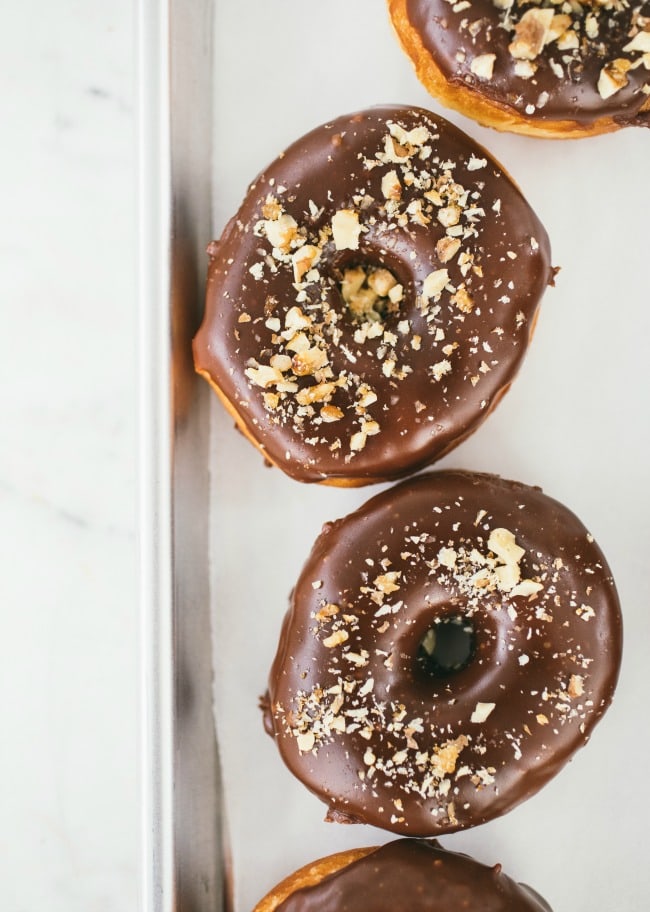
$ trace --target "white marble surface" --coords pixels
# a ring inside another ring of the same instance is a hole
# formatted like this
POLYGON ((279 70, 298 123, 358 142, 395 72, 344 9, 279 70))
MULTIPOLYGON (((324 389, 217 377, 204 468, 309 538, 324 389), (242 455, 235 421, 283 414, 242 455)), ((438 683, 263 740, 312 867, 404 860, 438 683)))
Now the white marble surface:
POLYGON ((2 332, 0 336, 0 384, 3 418, 0 427, 0 539, 3 557, 0 578, 0 690, 2 701, 0 881, 3 907, 11 912, 108 912, 136 908, 138 832, 137 783, 137 623, 134 494, 135 459, 134 46, 132 4, 127 0, 6 4, 0 59, 0 106, 3 200, 0 237, 2 332))

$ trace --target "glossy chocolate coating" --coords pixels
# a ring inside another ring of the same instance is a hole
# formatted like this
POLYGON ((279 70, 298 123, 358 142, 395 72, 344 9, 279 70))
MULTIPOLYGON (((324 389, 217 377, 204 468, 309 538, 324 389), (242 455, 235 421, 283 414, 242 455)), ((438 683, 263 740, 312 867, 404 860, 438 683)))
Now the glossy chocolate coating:
POLYGON ((642 91, 643 86, 650 86, 650 71, 643 64, 627 72, 628 84, 607 98, 603 98, 597 88, 602 67, 614 59, 627 59, 632 63, 640 57, 639 53, 627 53, 622 49, 629 43, 633 20, 639 15, 650 17, 650 2, 633 2, 618 10, 606 10, 597 4, 584 3, 579 10, 571 11, 580 39, 580 46, 574 49, 559 50, 556 43, 547 44, 534 62, 537 69, 531 79, 518 76, 515 71, 517 62, 507 49, 514 37, 514 32, 503 27, 505 20, 516 24, 527 10, 552 7, 555 13, 566 13, 560 5, 544 0, 540 3, 520 3, 516 0, 509 10, 499 9, 492 0, 471 0, 463 6, 443 0, 407 0, 407 15, 412 25, 418 32, 425 48, 449 83, 471 87, 492 102, 514 109, 520 115, 542 121, 570 121, 586 126, 603 117, 610 117, 620 126, 631 125, 650 126, 650 111, 641 112, 640 108, 648 103, 649 96, 642 91), (479 79, 471 70, 472 61, 484 54, 496 54, 492 79, 479 79), (588 15, 596 16, 599 26, 598 35, 591 40, 585 33, 584 22, 588 15), (470 30, 471 23, 481 23, 479 31, 470 30))
POLYGON ((193 345, 196 368, 216 386, 245 429, 273 463, 298 480, 352 479, 355 485, 402 476, 442 455, 471 432, 484 418, 513 379, 527 348, 541 294, 553 277, 547 233, 510 179, 485 151, 442 118, 419 109, 387 106, 340 118, 313 131, 293 145, 257 178, 238 212, 225 229, 219 242, 211 244, 205 318, 193 345), (353 319, 338 287, 347 269, 357 266, 386 267, 402 287, 403 297, 396 309, 372 325, 353 319), (296 223, 304 249, 318 249, 318 260, 303 282, 296 284, 291 257, 300 251, 297 246, 280 256, 267 235, 279 213, 296 223), (289 323, 297 308, 310 325, 302 334, 317 355, 326 350, 324 372, 298 373, 289 323), (332 236, 333 219, 342 210, 353 213, 360 226, 359 249, 341 247, 332 236), (430 136, 402 160, 385 152, 393 136, 420 129, 430 136), (447 269, 448 286, 428 300, 423 297, 426 277, 447 269), (290 392, 265 378, 281 362, 290 392), (399 182, 399 200, 387 200, 385 180, 393 173, 399 182), (459 233, 459 250, 442 259, 439 242, 452 243, 459 233), (443 188, 435 203, 425 196, 437 184, 443 188), (459 223, 445 227, 439 220, 451 214, 459 223), (308 395, 316 388, 327 395, 311 402, 308 395), (456 216, 450 202, 461 195, 456 216))
POLYGON ((622 632, 619 604, 612 576, 602 553, 580 521, 570 511, 537 489, 484 474, 444 472, 425 474, 378 495, 350 516, 323 527, 293 592, 270 677, 265 723, 290 770, 329 806, 329 819, 368 823, 405 835, 432 836, 477 825, 507 812, 545 784, 585 742, 612 699, 620 662, 622 632), (466 667, 435 678, 425 674, 416 657, 428 630, 444 619, 461 618, 474 629, 474 654, 466 667), (510 532, 517 564, 514 578, 507 580, 513 557, 499 557, 498 537, 510 532))
POLYGON ((465 855, 445 850, 434 841, 402 839, 388 844, 322 880, 318 885, 298 890, 277 907, 277 912, 357 912, 362 909, 374 912, 502 912, 552 912, 549 905, 537 894, 502 873, 500 864, 490 868, 465 855))

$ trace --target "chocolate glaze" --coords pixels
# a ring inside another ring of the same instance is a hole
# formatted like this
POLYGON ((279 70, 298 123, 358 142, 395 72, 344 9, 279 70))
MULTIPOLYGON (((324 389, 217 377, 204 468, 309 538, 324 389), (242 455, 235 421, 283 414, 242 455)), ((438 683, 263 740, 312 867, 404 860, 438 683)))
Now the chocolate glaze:
POLYGON ((255 180, 239 211, 211 247, 205 318, 193 345, 196 368, 216 386, 248 433, 275 464, 300 481, 353 478, 356 484, 402 476, 438 457, 474 430, 512 380, 525 353, 541 295, 553 276, 547 234, 517 188, 485 151, 443 119, 418 108, 384 107, 342 117, 313 131, 293 145, 255 180), (373 325, 352 318, 338 288, 347 268, 361 265, 388 268, 404 291, 395 311, 373 325), (300 375, 293 368, 289 322, 297 307, 311 324, 304 332, 310 346, 327 351, 324 369, 300 375), (333 216, 342 209, 351 211, 361 227, 358 250, 338 249, 331 232, 333 216), (299 235, 286 255, 279 254, 268 235, 272 216, 294 219, 299 235), (318 246, 319 260, 297 286, 291 259, 300 249, 318 246), (421 127, 430 135, 422 144, 402 143, 405 159, 385 154, 394 137, 421 127), (444 268, 448 274, 448 286, 429 300, 422 297, 427 276, 444 268), (263 386, 276 356, 292 366, 280 376, 294 389, 288 393, 275 383, 263 386), (400 179, 400 200, 386 200, 383 181, 392 172, 400 179), (444 263, 437 242, 460 235, 460 249, 444 263), (458 225, 443 226, 439 220, 460 195, 458 225), (333 384, 325 399, 300 400, 323 381, 321 391, 333 384), (443 190, 436 203, 424 196, 436 183, 443 190), (330 419, 323 419, 322 405, 327 405, 330 419), (363 338, 379 325, 380 333, 363 338))
POLYGON ((276 912, 353 912, 364 909, 374 912, 511 912, 552 912, 549 905, 538 894, 502 873, 500 864, 490 868, 463 854, 447 851, 434 841, 402 839, 385 845, 322 880, 318 885, 298 890, 278 906, 276 912))
POLYGON ((635 62, 641 53, 625 52, 637 16, 650 17, 650 2, 633 2, 618 10, 606 9, 597 3, 585 3, 574 11, 566 4, 567 10, 548 0, 537 3, 515 1, 509 11, 497 8, 493 0, 469 0, 469 5, 454 12, 454 4, 444 0, 407 0, 407 16, 420 35, 423 45, 450 83, 472 88, 492 102, 514 110, 520 115, 542 121, 570 121, 586 126, 603 117, 610 117, 620 126, 631 125, 650 126, 650 110, 639 111, 649 98, 641 89, 650 86, 650 71, 643 64, 627 72, 629 84, 604 100, 598 90, 599 73, 605 64, 617 58, 635 62), (548 44, 534 61, 538 68, 533 77, 526 79, 515 74, 516 61, 507 49, 514 36, 513 30, 503 27, 508 22, 516 24, 527 10, 549 8, 558 13, 568 12, 573 16, 581 43, 577 49, 560 51, 554 42, 548 44), (472 73, 471 64, 476 57, 488 53, 496 55, 493 76, 488 80, 480 79, 472 73), (588 15, 595 16, 599 24, 599 34, 591 40, 585 33, 584 22, 588 15), (471 23, 483 23, 474 36, 468 28, 471 23))
POLYGON ((372 824, 405 835, 431 836, 476 825, 503 814, 543 786, 587 739, 611 700, 618 674, 622 638, 620 610, 614 583, 604 557, 583 525, 570 511, 535 488, 481 474, 442 472, 422 475, 377 496, 352 515, 323 527, 293 592, 270 677, 264 720, 290 770, 331 808, 330 818, 372 824), (427 677, 415 660, 421 641, 438 620, 459 617, 472 624, 475 640, 474 656, 467 666, 444 677, 427 677), (516 543, 518 589, 499 576, 503 573, 495 529, 508 530, 516 543))

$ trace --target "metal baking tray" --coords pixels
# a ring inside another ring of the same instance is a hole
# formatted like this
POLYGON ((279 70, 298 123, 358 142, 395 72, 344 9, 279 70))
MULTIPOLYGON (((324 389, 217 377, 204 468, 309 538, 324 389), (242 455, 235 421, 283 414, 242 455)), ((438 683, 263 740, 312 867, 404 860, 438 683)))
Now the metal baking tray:
POLYGON ((142 909, 148 912, 216 912, 227 908, 220 776, 211 695, 212 661, 208 588, 208 394, 193 372, 190 344, 201 314, 206 240, 211 233, 212 4, 204 0, 162 2, 139 0, 139 121, 140 461, 140 526, 142 697, 142 909))
MULTIPOLYGON (((388 841, 386 832, 323 823, 324 807, 282 768, 274 745, 263 733, 258 708, 290 587, 322 523, 350 511, 379 488, 350 491, 302 486, 267 468, 192 371, 190 341, 201 317, 207 241, 218 235, 256 173, 286 145, 306 130, 343 112, 392 101, 439 109, 420 87, 391 33, 382 0, 331 0, 326 4, 249 0, 139 0, 140 96, 140 290, 141 456, 143 912, 247 912, 272 885, 298 866, 333 850, 388 841)), ((559 274, 556 289, 547 291, 531 352, 512 390, 481 429, 439 465, 490 471, 540 486, 572 508, 589 526, 609 559, 621 594, 627 638, 617 698, 588 745, 543 791, 498 821, 442 840, 533 885, 558 911, 591 912, 595 907, 631 912, 646 907, 650 891, 643 820, 650 812, 644 772, 650 737, 643 710, 650 620, 645 604, 650 498, 645 480, 650 439, 646 341, 650 336, 650 297, 646 277, 650 183, 647 178, 648 132, 636 129, 588 141, 552 143, 490 132, 449 112, 441 112, 490 149, 516 179, 548 229, 559 274)))

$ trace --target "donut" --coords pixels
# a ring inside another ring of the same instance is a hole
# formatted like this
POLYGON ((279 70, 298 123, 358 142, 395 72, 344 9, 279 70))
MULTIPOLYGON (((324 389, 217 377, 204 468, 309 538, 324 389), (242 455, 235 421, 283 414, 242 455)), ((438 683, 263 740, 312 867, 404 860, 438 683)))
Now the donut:
POLYGON ((424 474, 381 493, 352 514, 323 528, 294 588, 263 703, 265 729, 273 737, 289 770, 328 805, 327 820, 368 823, 402 835, 433 836, 474 826, 500 816, 539 790, 587 740, 612 698, 620 665, 622 625, 616 588, 603 554, 580 521, 567 509, 539 489, 485 474, 446 471, 424 474))
POLYGON ((425 88, 442 103, 487 126, 533 136, 552 138, 578 138, 614 131, 629 125, 650 127, 650 0, 587 0, 583 3, 553 0, 388 0, 389 14, 398 37, 425 88))
POLYGON ((196 370, 209 381, 243 432, 271 462, 296 480, 347 486, 399 478, 443 455, 477 427, 509 386, 527 349, 542 292, 553 279, 547 234, 513 182, 484 150, 443 119, 418 108, 384 107, 342 117, 314 130, 289 148, 258 177, 219 241, 211 244, 205 315, 193 345, 196 370))
POLYGON ((375 912, 449 912, 454 909, 469 912, 553 912, 547 902, 532 889, 516 882, 502 872, 500 863, 490 868, 463 854, 446 850, 434 840, 400 839, 384 846, 349 850, 326 857, 300 869, 280 883, 255 907, 254 912, 353 912, 357 909, 375 912))

